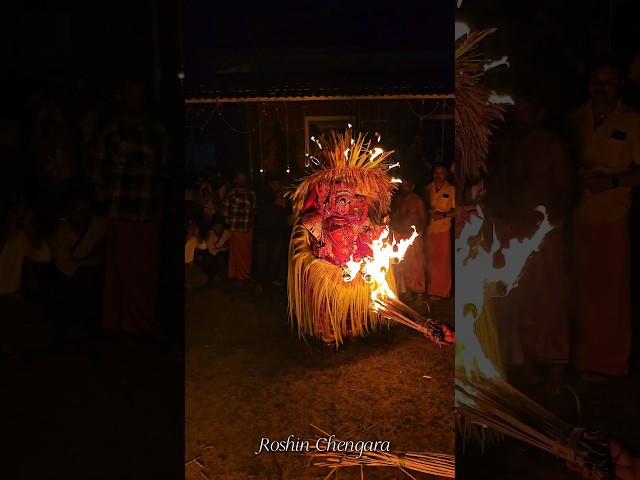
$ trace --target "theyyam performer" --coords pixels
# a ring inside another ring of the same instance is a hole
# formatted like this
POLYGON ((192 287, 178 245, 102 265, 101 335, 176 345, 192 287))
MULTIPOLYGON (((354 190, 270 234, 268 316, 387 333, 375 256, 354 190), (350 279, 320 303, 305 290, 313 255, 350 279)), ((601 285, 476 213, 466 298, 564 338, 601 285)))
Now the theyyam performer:
MULTIPOLYGON (((344 135, 334 133, 316 140, 320 150, 318 157, 312 157, 312 172, 302 180, 290 195, 296 217, 289 250, 288 292, 290 318, 301 336, 307 335, 322 339, 328 348, 337 348, 345 339, 358 337, 387 323, 383 316, 371 309, 371 289, 368 276, 349 269, 349 262, 358 262, 373 255, 371 244, 383 233, 395 184, 390 181, 388 156, 393 152, 384 152, 379 148, 370 148, 371 144, 362 134, 352 140, 351 130, 347 130, 344 135)), ((390 268, 385 277, 391 289, 395 292, 395 282, 390 268)))

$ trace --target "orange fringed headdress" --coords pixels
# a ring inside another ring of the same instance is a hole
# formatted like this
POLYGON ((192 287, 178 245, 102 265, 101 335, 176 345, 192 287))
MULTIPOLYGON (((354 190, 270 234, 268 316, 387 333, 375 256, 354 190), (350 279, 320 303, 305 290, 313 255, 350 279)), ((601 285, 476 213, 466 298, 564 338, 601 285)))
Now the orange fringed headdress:
POLYGON ((353 140, 350 128, 343 134, 339 134, 334 131, 327 137, 323 136, 317 140, 320 151, 319 158, 313 158, 313 165, 314 171, 300 181, 299 185, 289 195, 292 202, 294 212, 298 217, 305 209, 305 205, 315 194, 317 185, 323 182, 329 182, 342 178, 355 185, 356 194, 366 197, 369 211, 374 220, 380 220, 388 211, 390 207, 392 194, 397 186, 390 181, 389 170, 391 165, 387 159, 394 151, 384 151, 380 148, 371 148, 371 141, 361 134, 353 140))

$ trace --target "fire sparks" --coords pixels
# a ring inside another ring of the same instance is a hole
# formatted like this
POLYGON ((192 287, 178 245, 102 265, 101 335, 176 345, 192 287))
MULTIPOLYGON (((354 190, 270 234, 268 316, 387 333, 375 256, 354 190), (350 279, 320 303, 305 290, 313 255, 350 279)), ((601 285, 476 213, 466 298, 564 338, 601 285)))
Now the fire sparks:
POLYGON ((499 60, 493 61, 489 63, 483 65, 484 71, 487 71, 502 65, 510 66, 509 62, 508 61, 508 56, 504 56, 499 60))
POLYGON ((376 147, 371 151, 371 154, 369 160, 371 163, 376 158, 383 153, 384 153, 384 150, 382 148, 376 147))
POLYGON ((509 95, 500 95, 495 92, 492 91, 488 101, 489 104, 507 104, 514 105, 514 101, 512 97, 509 95))

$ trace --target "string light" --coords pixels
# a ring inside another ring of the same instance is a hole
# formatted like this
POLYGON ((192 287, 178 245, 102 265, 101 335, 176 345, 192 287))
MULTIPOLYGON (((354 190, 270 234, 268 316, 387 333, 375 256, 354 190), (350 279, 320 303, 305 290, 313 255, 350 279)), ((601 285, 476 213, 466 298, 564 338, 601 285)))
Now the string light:
POLYGON ((285 112, 285 130, 286 152, 286 156, 287 166, 286 173, 289 174, 290 172, 290 167, 289 144, 289 129, 288 112, 287 103, 285 100, 284 104, 285 112))

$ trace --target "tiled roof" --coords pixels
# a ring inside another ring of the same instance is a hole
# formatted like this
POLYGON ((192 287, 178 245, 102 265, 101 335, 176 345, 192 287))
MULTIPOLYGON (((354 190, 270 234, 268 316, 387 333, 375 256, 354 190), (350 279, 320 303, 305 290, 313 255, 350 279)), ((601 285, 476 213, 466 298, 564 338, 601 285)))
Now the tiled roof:
POLYGON ((407 56, 399 60, 375 63, 376 59, 374 55, 358 58, 364 61, 370 60, 369 64, 363 67, 364 63, 356 62, 352 66, 340 58, 336 59, 311 55, 306 57, 291 56, 289 63, 270 65, 266 69, 264 59, 238 58, 239 69, 251 70, 237 73, 221 73, 212 68, 203 68, 191 78, 188 71, 185 83, 185 96, 187 102, 216 101, 238 101, 292 99, 316 99, 393 97, 448 96, 453 94, 453 61, 420 61, 424 58, 407 56), (297 68, 296 73, 286 71, 297 68), (314 68, 308 67, 315 61, 314 68), (319 67, 327 65, 324 71, 319 67))

